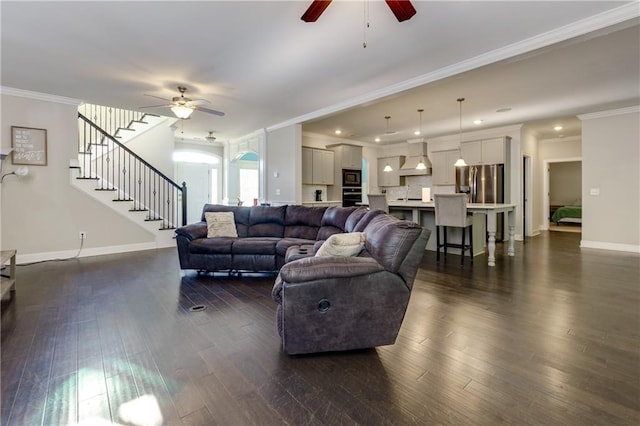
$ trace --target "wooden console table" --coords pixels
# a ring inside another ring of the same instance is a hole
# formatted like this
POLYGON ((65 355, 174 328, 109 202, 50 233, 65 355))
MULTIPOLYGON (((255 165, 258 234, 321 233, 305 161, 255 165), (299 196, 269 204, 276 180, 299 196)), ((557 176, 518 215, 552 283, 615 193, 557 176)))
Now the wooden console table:
POLYGON ((1 298, 4 299, 5 295, 11 291, 12 296, 15 291, 15 279, 16 257, 16 250, 1 250, 1 265, 3 266, 9 263, 9 274, 1 274, 0 278, 1 298))

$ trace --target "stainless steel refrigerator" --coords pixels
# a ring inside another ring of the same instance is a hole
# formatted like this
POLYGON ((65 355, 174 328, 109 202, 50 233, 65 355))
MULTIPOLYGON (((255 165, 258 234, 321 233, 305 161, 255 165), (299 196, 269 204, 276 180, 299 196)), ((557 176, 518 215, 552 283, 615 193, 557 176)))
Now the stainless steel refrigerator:
MULTIPOLYGON (((491 165, 482 165, 459 167, 456 168, 456 192, 469 194, 469 201, 473 203, 504 203, 504 164, 493 164, 491 165)), ((496 241, 503 241, 504 219, 504 214, 500 213, 497 217, 496 241)))

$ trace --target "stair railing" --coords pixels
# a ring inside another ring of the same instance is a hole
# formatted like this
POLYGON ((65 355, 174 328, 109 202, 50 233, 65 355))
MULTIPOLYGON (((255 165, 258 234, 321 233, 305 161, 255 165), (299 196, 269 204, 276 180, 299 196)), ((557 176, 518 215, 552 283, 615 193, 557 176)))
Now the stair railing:
POLYGON ((114 191, 116 195, 115 202, 132 202, 131 211, 148 211, 145 221, 163 221, 159 229, 174 229, 179 224, 186 225, 187 215, 187 192, 186 183, 179 185, 121 143, 113 136, 79 112, 79 153, 83 154, 80 159, 80 175, 77 179, 87 179, 96 180, 97 184, 96 191, 114 191))

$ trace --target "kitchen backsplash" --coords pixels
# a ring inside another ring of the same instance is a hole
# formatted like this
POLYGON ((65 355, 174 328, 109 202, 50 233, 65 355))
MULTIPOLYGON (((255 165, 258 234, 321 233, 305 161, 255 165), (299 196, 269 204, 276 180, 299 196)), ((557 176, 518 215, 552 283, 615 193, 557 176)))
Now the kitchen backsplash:
POLYGON ((421 199, 422 195, 422 187, 432 187, 432 176, 406 176, 405 181, 406 185, 395 187, 386 187, 387 200, 405 199, 405 197, 410 198, 421 199))
POLYGON ((335 201, 333 200, 327 200, 327 185, 308 185, 304 184, 306 185, 302 185, 302 202, 311 202, 315 201, 315 190, 322 190, 322 201, 335 201))

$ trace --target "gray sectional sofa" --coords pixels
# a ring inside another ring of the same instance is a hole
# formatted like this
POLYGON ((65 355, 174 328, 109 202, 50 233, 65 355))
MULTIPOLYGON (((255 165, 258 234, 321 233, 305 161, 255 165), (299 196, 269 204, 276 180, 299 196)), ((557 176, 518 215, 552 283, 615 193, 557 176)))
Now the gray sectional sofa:
POLYGON ((380 210, 370 211, 366 208, 308 207, 293 205, 274 207, 239 207, 206 204, 200 221, 175 230, 181 269, 194 269, 200 271, 278 271, 271 297, 277 304, 277 328, 282 340, 284 353, 299 354, 367 348, 394 343, 405 315, 413 285, 429 237, 430 231, 412 222, 398 219, 380 210), (232 212, 238 237, 221 237, 207 238, 207 224, 204 217, 207 212, 232 212), (324 255, 324 250, 332 240, 346 240, 352 237, 360 237, 360 244, 355 252, 349 256, 324 255), (326 245, 314 256, 326 239, 326 245), (337 236, 343 233, 363 233, 337 236))
POLYGON ((275 206, 231 206, 206 204, 203 208, 200 222, 184 226, 175 230, 180 265, 181 269, 213 272, 228 271, 278 272, 285 262, 287 249, 292 246, 313 245, 317 247, 330 236, 337 233, 361 231, 372 218, 384 212, 369 212, 365 207, 309 207, 297 205, 275 206), (208 212, 233 212, 238 238, 225 237, 207 238, 207 226, 204 215, 208 212))

